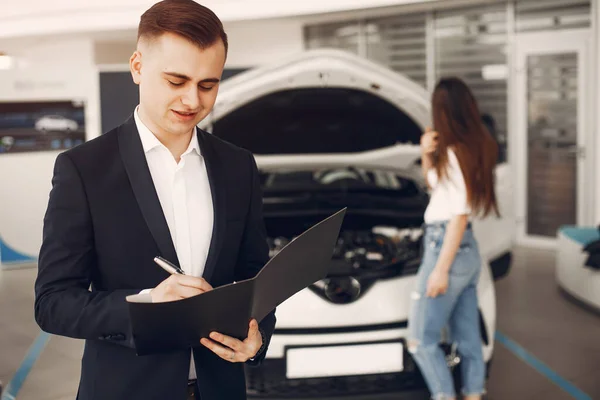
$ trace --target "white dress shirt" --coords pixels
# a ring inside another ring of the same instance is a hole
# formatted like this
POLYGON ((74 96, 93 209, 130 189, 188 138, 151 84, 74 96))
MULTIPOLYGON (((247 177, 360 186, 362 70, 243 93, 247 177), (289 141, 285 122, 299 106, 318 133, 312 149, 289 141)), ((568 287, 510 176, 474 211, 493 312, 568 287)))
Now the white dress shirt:
MULTIPOLYGON (((187 275, 202 277, 205 267, 211 240, 214 220, 212 197, 205 163, 198 142, 197 133, 195 129, 188 147, 177 163, 170 151, 165 147, 140 119, 136 107, 134 117, 150 172, 173 242, 176 251, 180 266, 187 275)), ((189 378, 196 379, 193 356, 192 354, 189 378)))

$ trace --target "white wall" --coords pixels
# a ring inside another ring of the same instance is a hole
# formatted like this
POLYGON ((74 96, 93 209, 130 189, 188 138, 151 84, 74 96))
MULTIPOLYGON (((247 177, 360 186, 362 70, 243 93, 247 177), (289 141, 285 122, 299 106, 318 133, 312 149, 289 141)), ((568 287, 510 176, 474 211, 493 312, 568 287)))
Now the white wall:
MULTIPOLYGON (((91 41, 83 39, 60 40, 56 38, 46 38, 21 47, 19 52, 14 52, 21 61, 26 61, 27 67, 0 72, 0 102, 59 100, 79 100, 85 102, 86 137, 96 137, 100 131, 98 81, 93 62, 93 46, 91 41)), ((54 163, 58 151, 5 154, 0 155, 0 182, 2 182, 2 192, 0 196, 0 235, 6 244, 19 252, 30 256, 37 257, 42 237, 43 216, 46 208, 54 163)))
POLYGON ((96 42, 94 46, 94 63, 97 65, 112 65, 119 64, 128 66, 129 60, 136 49, 136 43, 134 38, 130 41, 125 42, 123 41, 106 41, 96 42))
MULTIPOLYGON (((233 22, 225 22, 224 26, 228 36, 229 46, 229 52, 225 68, 246 68, 268 64, 302 51, 304 47, 303 38, 303 22, 297 19, 273 19, 268 20, 233 22)), ((112 38, 108 40, 98 40, 94 46, 94 61, 96 65, 120 65, 122 70, 128 70, 127 64, 131 55, 135 49, 135 32, 123 32, 123 39, 112 38)))
POLYGON ((593 114, 596 120, 594 122, 592 126, 595 133, 595 158, 596 164, 595 169, 595 173, 589 175, 595 176, 595 223, 600 225, 600 114, 598 110, 600 107, 600 78, 598 74, 600 66, 600 4, 596 1, 592 1, 592 8, 593 13, 592 18, 592 25, 594 29, 594 42, 595 59, 593 63, 593 75, 596 83, 595 88, 595 95, 592 103, 593 105, 593 114))
POLYGON ((268 64, 283 58, 291 54, 295 54, 303 50, 303 26, 300 20, 292 19, 269 20, 224 23, 228 35, 229 51, 226 68, 244 68, 268 64))
MULTIPOLYGON (((74 0, 21 0, 17 2, 5 1, 0 6, 0 37, 15 37, 32 35, 134 29, 138 23, 141 14, 157 0, 74 0)), ((238 21, 252 19, 277 18, 344 11, 405 4, 434 2, 434 0, 308 0, 297 1, 279 0, 205 0, 201 3, 212 9, 223 21, 238 21)))

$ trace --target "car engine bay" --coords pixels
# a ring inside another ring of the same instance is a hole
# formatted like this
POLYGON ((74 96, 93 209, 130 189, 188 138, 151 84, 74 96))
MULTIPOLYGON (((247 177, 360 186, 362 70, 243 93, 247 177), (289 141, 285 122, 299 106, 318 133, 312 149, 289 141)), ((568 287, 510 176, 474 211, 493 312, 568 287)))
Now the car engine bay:
MULTIPOLYGON (((341 232, 333 252, 331 267, 327 278, 310 286, 309 289, 329 301, 340 304, 348 303, 358 299, 379 280, 388 279, 400 276, 416 274, 420 261, 423 232, 421 228, 409 228, 399 229, 395 227, 377 226, 369 230, 345 230, 341 232)), ((271 258, 279 253, 294 237, 277 236, 268 238, 271 258)))

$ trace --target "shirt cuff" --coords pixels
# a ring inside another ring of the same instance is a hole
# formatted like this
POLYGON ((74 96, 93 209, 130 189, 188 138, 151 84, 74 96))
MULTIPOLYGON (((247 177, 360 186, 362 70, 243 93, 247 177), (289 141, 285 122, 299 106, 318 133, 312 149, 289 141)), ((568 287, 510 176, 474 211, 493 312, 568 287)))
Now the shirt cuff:
POLYGON ((140 292, 139 294, 127 296, 127 301, 131 302, 140 303, 152 303, 152 298, 150 293, 152 289, 145 289, 141 291, 140 292))

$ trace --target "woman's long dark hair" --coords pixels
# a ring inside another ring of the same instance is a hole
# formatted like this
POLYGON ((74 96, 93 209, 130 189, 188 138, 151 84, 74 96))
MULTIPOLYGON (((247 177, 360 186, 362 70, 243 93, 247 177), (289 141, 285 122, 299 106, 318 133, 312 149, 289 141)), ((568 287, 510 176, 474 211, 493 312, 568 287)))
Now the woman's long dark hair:
POLYGON ((478 106, 472 93, 465 83, 457 78, 447 78, 439 80, 432 97, 433 126, 438 135, 438 150, 433 163, 439 177, 448 177, 447 171, 448 161, 447 148, 453 149, 457 157, 465 180, 467 192, 467 200, 474 214, 480 214, 485 217, 492 211, 500 217, 495 191, 495 178, 494 171, 498 155, 498 148, 497 144, 483 124, 478 106))

